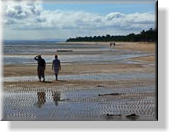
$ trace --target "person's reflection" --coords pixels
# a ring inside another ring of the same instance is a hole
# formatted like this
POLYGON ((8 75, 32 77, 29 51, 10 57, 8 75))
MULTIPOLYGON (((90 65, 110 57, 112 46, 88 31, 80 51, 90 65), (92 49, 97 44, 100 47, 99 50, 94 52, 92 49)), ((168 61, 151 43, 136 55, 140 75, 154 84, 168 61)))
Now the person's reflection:
POLYGON ((56 106, 58 105, 58 101, 60 101, 60 93, 56 92, 53 92, 52 94, 53 100, 56 106))
POLYGON ((37 105, 40 109, 42 106, 43 105, 44 105, 46 101, 46 96, 45 92, 37 92, 38 100, 37 105))

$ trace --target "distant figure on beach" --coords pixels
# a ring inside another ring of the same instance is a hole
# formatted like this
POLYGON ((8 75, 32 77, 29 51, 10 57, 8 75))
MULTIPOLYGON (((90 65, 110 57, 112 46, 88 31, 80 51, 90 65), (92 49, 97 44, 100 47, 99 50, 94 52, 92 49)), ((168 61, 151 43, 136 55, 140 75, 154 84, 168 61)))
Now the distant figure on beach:
POLYGON ((38 63, 37 71, 39 80, 41 83, 41 78, 43 78, 43 82, 45 82, 45 76, 44 71, 45 73, 46 64, 45 60, 40 56, 42 55, 39 55, 34 58, 38 63))
POLYGON ((58 80, 58 74, 61 69, 61 67, 60 60, 59 60, 57 55, 55 55, 55 59, 53 61, 52 66, 52 70, 54 70, 56 81, 58 80))
POLYGON ((112 44, 110 41, 110 47, 111 49, 112 44))
POLYGON ((115 42, 110 42, 110 49, 113 45, 115 48, 115 42))

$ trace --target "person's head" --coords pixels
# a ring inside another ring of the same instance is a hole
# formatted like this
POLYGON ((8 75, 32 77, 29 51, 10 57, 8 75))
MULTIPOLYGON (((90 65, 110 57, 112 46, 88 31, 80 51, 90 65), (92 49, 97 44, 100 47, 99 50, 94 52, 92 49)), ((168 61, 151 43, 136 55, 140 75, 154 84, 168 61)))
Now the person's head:
POLYGON ((59 58, 57 57, 59 56, 55 55, 55 59, 59 58))
POLYGON ((41 55, 38 55, 38 58, 41 59, 41 55))

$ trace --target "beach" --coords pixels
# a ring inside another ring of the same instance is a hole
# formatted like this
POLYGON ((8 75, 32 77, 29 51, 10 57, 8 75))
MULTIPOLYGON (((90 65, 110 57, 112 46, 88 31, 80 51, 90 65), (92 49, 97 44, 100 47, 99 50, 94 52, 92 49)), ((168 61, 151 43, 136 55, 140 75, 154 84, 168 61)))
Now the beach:
POLYGON ((76 120, 80 121, 85 120, 95 120, 99 121, 104 120, 144 120, 148 121, 152 120, 156 120, 156 71, 155 54, 156 44, 149 42, 116 42, 115 46, 110 47, 108 42, 59 42, 61 43, 43 44, 39 45, 33 44, 22 45, 18 44, 14 45, 10 44, 4 46, 4 65, 3 69, 4 81, 4 93, 3 120, 72 120, 70 121, 76 120), (46 69, 45 73, 46 77, 46 82, 39 82, 37 76, 37 64, 33 58, 38 54, 42 54, 42 56, 46 61, 46 69), (55 79, 51 64, 55 54, 57 54, 61 62, 61 70, 58 77, 59 81, 55 81, 55 79), (9 52, 9 49, 14 49, 13 51, 9 52))

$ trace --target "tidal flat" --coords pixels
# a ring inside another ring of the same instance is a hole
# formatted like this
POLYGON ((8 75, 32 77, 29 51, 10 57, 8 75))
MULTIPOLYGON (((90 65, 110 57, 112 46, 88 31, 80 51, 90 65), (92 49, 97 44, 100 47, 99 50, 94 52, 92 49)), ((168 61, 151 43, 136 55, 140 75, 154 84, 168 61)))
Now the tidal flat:
POLYGON ((89 42, 73 43, 67 42, 62 43, 35 45, 29 45, 31 44, 21 45, 16 44, 14 45, 4 45, 4 65, 3 69, 4 79, 3 106, 3 121, 13 120, 59 120, 63 121, 68 120, 72 121, 75 120, 80 121, 87 120, 104 121, 112 120, 117 121, 136 120, 140 121, 143 120, 149 121, 156 120, 156 80, 155 43, 141 42, 116 42, 116 46, 109 47, 109 43, 105 42, 101 43, 93 42, 87 43, 89 42), (46 82, 39 82, 37 76, 37 65, 33 58, 38 54, 42 54, 42 56, 46 61, 46 69, 45 73, 46 77, 46 82), (57 54, 61 62, 62 68, 59 74, 58 81, 56 81, 53 72, 51 68, 51 64, 55 54, 57 54))

